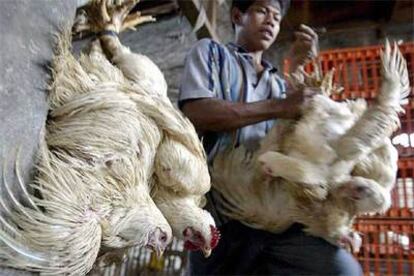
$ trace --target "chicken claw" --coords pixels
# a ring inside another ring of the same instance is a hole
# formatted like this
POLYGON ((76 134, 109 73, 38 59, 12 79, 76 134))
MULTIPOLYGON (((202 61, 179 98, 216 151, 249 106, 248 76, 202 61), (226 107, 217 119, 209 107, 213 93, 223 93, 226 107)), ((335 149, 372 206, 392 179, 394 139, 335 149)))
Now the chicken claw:
POLYGON ((131 11, 140 0, 113 1, 109 0, 95 0, 78 13, 73 28, 74 34, 88 32, 98 33, 104 30, 110 30, 119 33, 127 29, 134 29, 134 27, 142 23, 156 21, 152 16, 142 16, 140 12, 129 14, 131 11))

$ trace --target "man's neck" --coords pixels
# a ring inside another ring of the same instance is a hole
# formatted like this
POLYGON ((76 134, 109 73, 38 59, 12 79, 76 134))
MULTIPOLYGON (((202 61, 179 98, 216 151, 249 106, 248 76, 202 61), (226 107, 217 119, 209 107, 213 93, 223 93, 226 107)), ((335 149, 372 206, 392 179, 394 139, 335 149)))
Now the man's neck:
POLYGON ((252 62, 255 69, 257 73, 261 73, 262 72, 264 68, 262 64, 262 61, 263 51, 255 51, 250 49, 247 44, 242 42, 244 41, 237 41, 236 39, 236 44, 242 47, 252 58, 252 62))
POLYGON ((264 68, 262 64, 262 58, 263 52, 261 51, 259 52, 249 52, 249 53, 252 57, 252 59, 253 65, 256 70, 257 73, 261 73, 262 72, 264 68))

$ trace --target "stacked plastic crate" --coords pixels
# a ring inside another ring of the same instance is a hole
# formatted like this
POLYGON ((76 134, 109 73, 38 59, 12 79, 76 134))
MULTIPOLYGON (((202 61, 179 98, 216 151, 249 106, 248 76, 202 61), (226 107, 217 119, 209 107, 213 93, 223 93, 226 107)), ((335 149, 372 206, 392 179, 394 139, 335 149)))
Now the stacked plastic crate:
MULTIPOLYGON (((384 215, 360 217, 356 220, 355 229, 362 233, 363 243, 361 250, 356 256, 362 265, 366 275, 414 275, 414 147, 414 87, 405 106, 405 114, 401 114, 401 129, 394 134, 393 142, 399 151, 399 169, 394 190, 392 192, 392 208, 384 215)), ((342 94, 332 96, 338 100, 362 97, 371 100, 375 98, 381 84, 380 61, 381 46, 372 46, 359 48, 351 48, 321 52, 320 57, 323 73, 334 67, 336 71, 334 80, 345 88, 342 94)), ((401 51, 407 61, 410 81, 410 86, 414 86, 414 42, 399 45, 401 51)), ((289 72, 289 61, 285 60, 284 72, 289 72)), ((312 71, 312 65, 308 65, 306 71, 312 71)))

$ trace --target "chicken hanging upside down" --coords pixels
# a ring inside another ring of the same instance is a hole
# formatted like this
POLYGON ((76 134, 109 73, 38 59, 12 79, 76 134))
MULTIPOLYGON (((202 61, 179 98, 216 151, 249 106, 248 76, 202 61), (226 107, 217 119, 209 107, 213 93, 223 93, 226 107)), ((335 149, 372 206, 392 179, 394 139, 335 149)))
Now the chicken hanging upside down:
POLYGON ((210 189, 210 183, 205 156, 195 131, 187 119, 173 107, 167 96, 167 86, 163 74, 149 58, 132 52, 122 45, 115 34, 126 28, 150 19, 128 14, 137 1, 117 1, 122 3, 111 5, 111 1, 96 0, 87 7, 87 18, 74 29, 102 32, 99 39, 92 42, 88 53, 76 60, 70 52, 70 37, 68 33, 61 34, 53 62, 53 80, 50 86, 48 98, 50 109, 44 137, 41 143, 37 165, 38 172, 32 185, 36 193, 31 194, 20 184, 29 205, 22 205, 7 188, 7 196, 13 204, 9 207, 2 198, 0 202, 7 211, 5 217, 0 216, 0 265, 54 275, 84 275, 90 271, 98 256, 116 250, 133 246, 149 247, 160 255, 171 241, 173 233, 184 238, 187 249, 205 251, 206 256, 217 245, 219 234, 209 213, 201 209, 204 194, 210 189), (188 166, 197 167, 197 171, 190 170, 188 166))
POLYGON ((377 98, 369 107, 363 99, 335 102, 328 96, 338 89, 332 85, 333 71, 327 74, 322 81, 315 75, 311 76, 302 71, 291 75, 291 84, 295 87, 317 86, 321 88, 322 93, 313 97, 303 109, 303 115, 299 121, 293 122, 280 120, 263 140, 259 151, 250 156, 242 147, 232 150, 218 156, 213 165, 212 176, 213 186, 225 197, 222 203, 225 213, 254 227, 275 232, 282 232, 294 222, 304 223, 306 233, 321 237, 334 244, 350 244, 356 252, 359 246, 357 237, 352 231, 353 217, 366 213, 385 212, 390 206, 390 193, 396 177, 398 155, 389 138, 399 125, 398 112, 402 111, 400 101, 407 97, 410 90, 406 63, 396 44, 392 49, 387 40, 381 59, 382 85, 377 98), (240 177, 242 170, 245 176, 240 177))
MULTIPOLYGON (((140 111, 153 120, 157 125, 162 137, 155 158, 153 199, 171 226, 175 236, 184 240, 184 247, 189 250, 202 250, 207 257, 217 244, 219 239, 219 234, 212 216, 206 211, 202 209, 205 194, 210 188, 210 178, 206 161, 206 157, 201 143, 191 122, 175 109, 167 97, 165 81, 162 76, 163 82, 156 78, 157 74, 150 72, 152 62, 146 57, 133 53, 126 47, 121 44, 118 38, 110 32, 117 33, 124 28, 122 18, 129 18, 122 14, 118 14, 113 16, 103 28, 108 35, 102 35, 100 41, 111 62, 122 68, 124 76, 135 82, 134 88, 145 92, 145 96, 135 93, 129 96, 136 104, 140 111), (141 68, 146 68, 146 72, 141 72, 141 68), (161 89, 156 89, 159 85, 161 89)), ((101 7, 100 11, 107 9, 102 0, 94 2, 101 7)), ((122 10, 124 14, 128 10, 122 10)))

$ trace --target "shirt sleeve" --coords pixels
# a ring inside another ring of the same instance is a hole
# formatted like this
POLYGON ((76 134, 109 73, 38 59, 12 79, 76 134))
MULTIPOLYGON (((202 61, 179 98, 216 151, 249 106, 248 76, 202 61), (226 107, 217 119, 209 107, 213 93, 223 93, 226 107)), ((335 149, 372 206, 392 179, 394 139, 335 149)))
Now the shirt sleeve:
POLYGON ((218 44, 210 39, 202 39, 192 47, 190 51, 186 57, 184 69, 179 90, 178 104, 180 108, 186 100, 204 98, 210 98, 217 97, 216 86, 218 77, 215 68, 216 64, 214 50, 217 45, 218 44))

